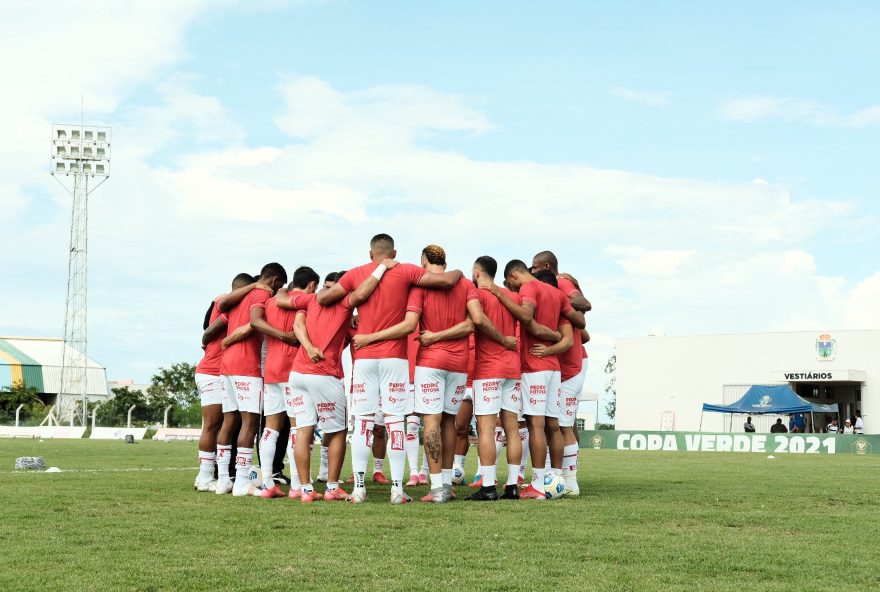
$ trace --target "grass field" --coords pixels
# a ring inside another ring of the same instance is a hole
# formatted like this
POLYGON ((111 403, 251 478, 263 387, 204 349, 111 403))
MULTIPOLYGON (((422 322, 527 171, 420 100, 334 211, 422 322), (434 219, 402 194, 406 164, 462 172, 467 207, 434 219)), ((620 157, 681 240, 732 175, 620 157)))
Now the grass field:
MULTIPOLYGON (((371 502, 360 506, 324 501, 307 506, 286 499, 266 500, 194 493, 195 444, 150 442, 1 440, 0 445, 0 590, 452 590, 781 590, 880 589, 877 543, 880 532, 880 464, 876 457, 836 456, 779 456, 773 461, 760 454, 660 453, 582 450, 581 498, 556 501, 388 505, 388 488, 370 487, 371 502), (15 457, 36 454, 68 472, 55 474, 13 473, 15 457)), ((477 461, 471 451, 469 475, 477 461)), ((425 486, 410 491, 421 496, 425 486)))

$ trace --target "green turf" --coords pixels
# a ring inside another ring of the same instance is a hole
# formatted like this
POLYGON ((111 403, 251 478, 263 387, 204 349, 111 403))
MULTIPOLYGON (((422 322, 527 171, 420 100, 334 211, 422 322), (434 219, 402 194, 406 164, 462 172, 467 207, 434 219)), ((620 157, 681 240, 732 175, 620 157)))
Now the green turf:
MULTIPOLYGON (((0 453, 0 590, 448 590, 783 590, 880 589, 877 543, 880 532, 880 468, 876 457, 838 456, 779 456, 773 461, 760 454, 664 453, 582 450, 581 498, 546 502, 519 502, 388 505, 388 487, 370 487, 370 503, 354 506, 340 502, 305 505, 285 499, 266 500, 194 493, 194 470, 113 471, 109 469, 163 469, 195 466, 195 443, 188 443, 1 440, 0 453), (42 454, 49 465, 84 471, 55 474, 12 473, 15 457, 42 454)), ((424 495, 426 486, 410 490, 414 497, 424 495)), ((469 472, 476 461, 471 451, 469 472)))

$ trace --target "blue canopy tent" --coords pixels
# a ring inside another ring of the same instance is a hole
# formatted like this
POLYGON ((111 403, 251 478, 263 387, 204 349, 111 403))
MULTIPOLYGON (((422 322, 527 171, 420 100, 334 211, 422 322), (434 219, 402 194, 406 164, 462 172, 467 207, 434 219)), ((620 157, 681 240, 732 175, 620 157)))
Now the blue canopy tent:
MULTIPOLYGON (((702 412, 736 413, 757 415, 762 414, 772 414, 781 415, 799 413, 839 413, 837 404, 830 405, 814 404, 802 398, 788 385, 769 386, 763 385, 754 385, 737 401, 728 405, 703 404, 702 412)), ((701 412, 700 432, 702 425, 702 414, 701 412)), ((814 417, 812 422, 815 427, 814 417)))

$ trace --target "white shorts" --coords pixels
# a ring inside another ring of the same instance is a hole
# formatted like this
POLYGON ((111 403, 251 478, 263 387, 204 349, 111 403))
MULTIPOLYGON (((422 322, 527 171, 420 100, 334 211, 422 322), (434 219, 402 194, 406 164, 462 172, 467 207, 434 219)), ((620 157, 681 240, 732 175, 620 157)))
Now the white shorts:
POLYGON ((465 373, 416 366, 414 379, 415 383, 416 398, 414 408, 416 413, 425 414, 436 414, 445 413, 455 415, 458 411, 466 391, 467 374, 465 373))
POLYGON ((333 376, 291 373, 290 387, 292 394, 291 402, 295 415, 297 428, 316 426, 324 433, 335 433, 346 429, 346 397, 344 383, 339 379, 333 376))
POLYGON ((559 417, 559 395, 560 371, 539 371, 541 372, 523 373, 522 378, 523 416, 543 416, 555 418, 559 417))
POLYGON ((474 389, 471 387, 466 387, 464 397, 463 395, 462 401, 473 401, 474 389))
POLYGON ((231 376, 225 375, 221 377, 224 381, 223 413, 236 411, 260 414, 262 409, 262 399, 263 381, 261 377, 241 376, 231 376))
POLYGON ((265 416, 269 416, 286 412, 286 401, 290 393, 290 387, 287 381, 282 383, 266 383, 264 386, 264 395, 263 412, 265 416))
POLYGON ((223 401, 224 383, 221 377, 207 374, 195 373, 195 382, 199 393, 201 406, 204 407, 210 405, 221 405, 223 401))
POLYGON ((374 416, 374 425, 377 426, 384 427, 385 424, 384 415, 382 411, 378 411, 374 416))
POLYGON ((561 406, 559 418, 559 423, 560 427, 573 427, 575 423, 579 406, 579 402, 585 378, 584 371, 560 384, 560 402, 561 406))
POLYGON ((521 384, 519 379, 490 379, 474 380, 474 411, 476 416, 487 415, 497 415, 501 409, 519 414, 522 409, 521 384))
POLYGON ((404 359, 391 358, 389 359, 356 359, 354 363, 352 389, 352 402, 351 413, 355 416, 373 415, 381 411, 385 416, 405 416, 413 411, 413 401, 408 392, 408 361, 404 359))

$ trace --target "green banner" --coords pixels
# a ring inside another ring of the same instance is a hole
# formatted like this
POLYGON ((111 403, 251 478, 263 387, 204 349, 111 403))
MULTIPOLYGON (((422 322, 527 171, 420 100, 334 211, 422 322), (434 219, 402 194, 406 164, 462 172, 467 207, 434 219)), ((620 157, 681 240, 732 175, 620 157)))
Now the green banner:
POLYGON ((699 452, 748 452, 772 454, 848 454, 867 455, 880 452, 880 436, 874 435, 792 434, 745 434, 631 431, 580 431, 580 444, 581 448, 650 451, 699 452))

